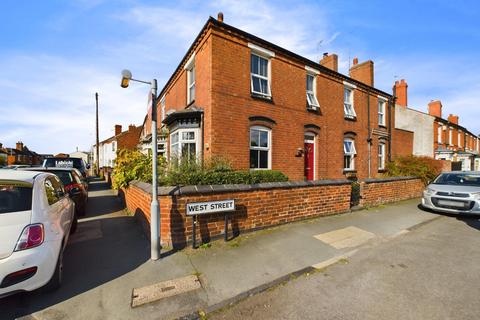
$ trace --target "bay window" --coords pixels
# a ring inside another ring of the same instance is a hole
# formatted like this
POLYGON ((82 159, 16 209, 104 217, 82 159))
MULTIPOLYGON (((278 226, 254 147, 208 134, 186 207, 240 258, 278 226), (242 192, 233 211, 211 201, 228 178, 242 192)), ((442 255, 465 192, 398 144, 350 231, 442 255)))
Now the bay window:
POLYGON ((178 129, 170 134, 170 156, 179 159, 196 159, 200 149, 199 142, 199 129, 178 129))

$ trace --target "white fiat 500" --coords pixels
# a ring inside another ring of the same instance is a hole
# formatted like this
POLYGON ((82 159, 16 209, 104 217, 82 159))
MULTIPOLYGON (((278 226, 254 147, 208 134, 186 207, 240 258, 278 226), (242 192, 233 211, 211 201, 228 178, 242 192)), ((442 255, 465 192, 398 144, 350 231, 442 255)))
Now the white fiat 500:
POLYGON ((74 216, 74 203, 65 192, 60 180, 54 174, 28 171, 0 170, 0 298, 21 291, 30 291, 44 286, 48 290, 53 290, 59 287, 62 280, 63 258, 63 252, 68 240, 69 234, 74 231, 72 227, 74 216))
POLYGON ((426 188, 423 193, 422 206, 435 211, 457 214, 480 214, 480 172, 470 171, 468 172, 446 172, 441 174, 430 184, 426 188))

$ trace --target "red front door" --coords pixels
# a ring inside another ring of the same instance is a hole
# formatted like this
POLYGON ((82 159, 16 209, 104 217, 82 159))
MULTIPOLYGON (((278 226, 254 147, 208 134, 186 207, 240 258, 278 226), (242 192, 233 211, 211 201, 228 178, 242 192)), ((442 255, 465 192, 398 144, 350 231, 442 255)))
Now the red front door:
POLYGON ((305 150, 304 159, 304 174, 306 179, 309 180, 313 180, 314 178, 314 144, 305 142, 304 146, 305 150))

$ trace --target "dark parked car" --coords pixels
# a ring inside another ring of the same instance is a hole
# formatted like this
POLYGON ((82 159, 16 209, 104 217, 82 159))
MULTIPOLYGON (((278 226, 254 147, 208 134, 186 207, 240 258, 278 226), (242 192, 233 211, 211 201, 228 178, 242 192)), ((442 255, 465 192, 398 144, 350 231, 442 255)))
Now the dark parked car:
POLYGON ((88 199, 88 191, 83 182, 82 183, 82 178, 78 173, 78 171, 74 168, 51 168, 37 167, 35 168, 28 168, 18 169, 21 170, 47 172, 52 173, 59 177, 64 186, 66 192, 68 193, 75 204, 75 212, 77 216, 84 216, 86 212, 86 206, 88 199))
POLYGON ((84 163, 83 159, 79 158, 70 158, 53 157, 51 158, 46 158, 44 161, 42 166, 45 167, 52 168, 50 167, 57 168, 74 168, 78 169, 81 173, 83 177, 82 177, 85 181, 87 178, 87 169, 89 169, 89 165, 84 163))

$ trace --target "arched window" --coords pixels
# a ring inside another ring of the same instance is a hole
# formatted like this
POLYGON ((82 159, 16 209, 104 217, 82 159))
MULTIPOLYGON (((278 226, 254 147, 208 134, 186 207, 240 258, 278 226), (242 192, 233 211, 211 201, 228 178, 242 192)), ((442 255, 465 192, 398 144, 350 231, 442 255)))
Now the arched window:
POLYGON ((250 169, 271 169, 271 129, 261 126, 252 126, 250 129, 250 169))
POLYGON ((348 137, 344 138, 344 170, 355 170, 355 154, 356 156, 355 141, 351 138, 348 137))

